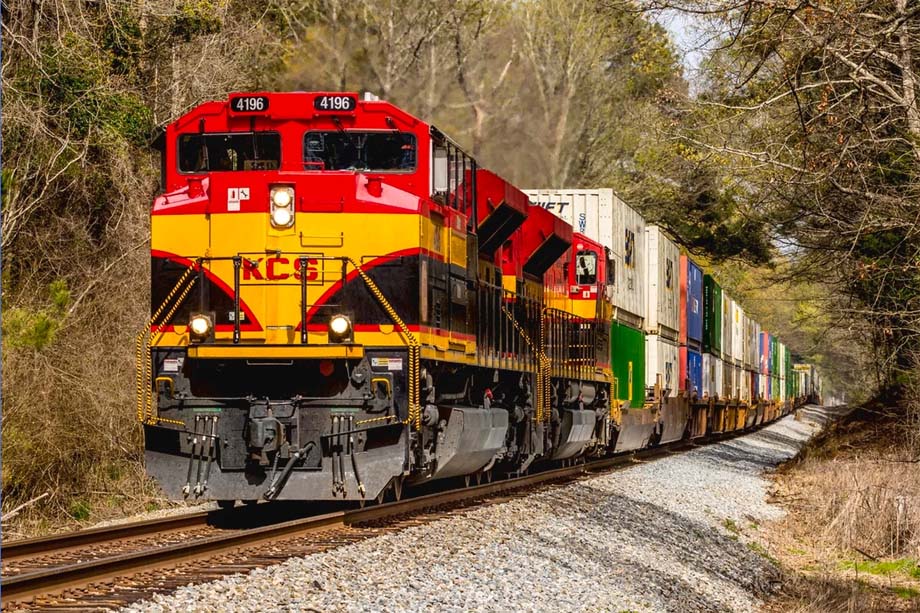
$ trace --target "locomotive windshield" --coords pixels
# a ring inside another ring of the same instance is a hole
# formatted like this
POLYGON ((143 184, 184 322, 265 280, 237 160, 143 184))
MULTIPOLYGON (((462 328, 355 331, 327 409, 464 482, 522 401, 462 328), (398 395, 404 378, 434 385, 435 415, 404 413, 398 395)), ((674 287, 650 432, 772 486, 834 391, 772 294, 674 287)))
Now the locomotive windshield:
POLYGON ((414 135, 410 133, 388 132, 312 131, 305 134, 304 142, 304 169, 309 170, 351 170, 381 172, 404 172, 416 170, 416 140, 414 135))
POLYGON ((281 145, 279 132, 244 132, 225 134, 184 134, 179 136, 178 145, 179 171, 189 173, 219 171, 274 170, 279 168, 281 145))

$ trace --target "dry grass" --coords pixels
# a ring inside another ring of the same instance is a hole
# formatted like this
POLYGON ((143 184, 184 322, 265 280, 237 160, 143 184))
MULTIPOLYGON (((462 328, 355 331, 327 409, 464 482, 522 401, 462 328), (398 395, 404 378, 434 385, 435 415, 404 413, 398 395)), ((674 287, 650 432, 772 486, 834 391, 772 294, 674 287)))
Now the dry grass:
POLYGON ((920 611, 920 452, 917 410, 871 406, 859 410, 808 444, 797 458, 780 469, 775 476, 772 500, 788 510, 789 515, 766 530, 769 549, 787 573, 781 593, 764 608, 770 612, 853 612, 920 611))

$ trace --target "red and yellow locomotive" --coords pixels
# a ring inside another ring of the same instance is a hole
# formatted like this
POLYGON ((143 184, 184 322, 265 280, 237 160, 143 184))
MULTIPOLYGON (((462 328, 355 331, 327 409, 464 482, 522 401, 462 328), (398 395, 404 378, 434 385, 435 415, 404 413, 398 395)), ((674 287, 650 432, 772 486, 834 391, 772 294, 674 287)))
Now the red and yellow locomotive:
POLYGON ((203 104, 168 126, 161 140, 164 190, 152 206, 152 316, 138 340, 138 416, 145 426, 147 469, 170 495, 230 501, 279 498, 306 500, 373 498, 406 485, 447 477, 489 477, 493 472, 522 473, 535 461, 562 460, 604 451, 616 432, 616 407, 610 406, 610 307, 603 298, 606 279, 604 249, 546 211, 532 206, 521 191, 482 167, 439 130, 388 103, 362 100, 350 93, 252 93, 203 104))

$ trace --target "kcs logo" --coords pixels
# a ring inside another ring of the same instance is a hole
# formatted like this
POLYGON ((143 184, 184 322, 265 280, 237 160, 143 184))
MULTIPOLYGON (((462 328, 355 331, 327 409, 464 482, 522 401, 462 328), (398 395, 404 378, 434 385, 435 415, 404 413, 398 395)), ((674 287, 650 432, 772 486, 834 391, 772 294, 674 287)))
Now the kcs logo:
MULTIPOLYGON (((243 280, 259 280, 282 281, 292 278, 299 282, 302 278, 302 267, 300 258, 270 257, 254 259, 243 259, 243 280)), ((318 260, 311 258, 307 258, 305 273, 307 281, 313 281, 319 278, 318 260)))

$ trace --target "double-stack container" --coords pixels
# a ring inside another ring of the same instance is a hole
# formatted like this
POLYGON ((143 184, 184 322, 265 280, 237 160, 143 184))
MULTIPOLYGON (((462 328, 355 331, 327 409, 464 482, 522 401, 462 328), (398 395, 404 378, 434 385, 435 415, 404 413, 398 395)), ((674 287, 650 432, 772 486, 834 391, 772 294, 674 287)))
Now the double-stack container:
POLYGON ((680 389, 686 391, 690 397, 703 398, 703 369, 702 354, 704 301, 703 296, 703 276, 702 269, 686 255, 680 255, 680 316, 679 335, 680 389))
POLYGON ((771 374, 771 336, 768 332, 764 331, 760 334, 759 345, 760 372, 759 383, 759 394, 762 399, 769 401, 772 397, 772 388, 770 376, 771 374))
POLYGON ((784 362, 784 374, 786 378, 785 392, 787 399, 794 399, 797 395, 795 388, 795 384, 792 359, 791 348, 786 347, 784 362))
POLYGON ((770 398, 775 401, 781 400, 780 395, 779 383, 780 363, 780 350, 781 344, 775 336, 771 335, 770 343, 771 385, 771 394, 770 398))
POLYGON ((722 361, 723 335, 723 293, 721 287, 711 275, 704 275, 703 282, 703 358, 704 396, 722 398, 726 394, 724 385, 725 379, 722 361))
POLYGON ((734 382, 735 377, 734 368, 734 358, 733 319, 734 301, 723 289, 721 304, 722 308, 721 323, 721 356, 723 372, 723 386, 719 397, 726 400, 736 398, 734 382))
POLYGON ((585 235, 609 249, 615 272, 615 285, 612 289, 615 320, 642 331, 647 310, 646 304, 647 294, 645 283, 647 276, 645 256, 645 219, 618 197, 612 189, 592 189, 524 190, 534 205, 541 206, 572 225, 575 231, 585 235))
POLYGON ((643 407, 645 399, 645 355, 644 320, 647 314, 645 222, 641 215, 622 201, 611 189, 564 189, 548 190, 533 189, 524 190, 534 205, 541 206, 567 222, 578 232, 598 242, 609 251, 608 270, 614 270, 614 286, 608 289, 608 298, 613 306, 615 324, 611 332, 611 364, 614 375, 614 393, 618 401, 627 402, 632 408, 643 407))
POLYGON ((661 384, 663 393, 668 396, 676 396, 679 388, 680 374, 678 345, 680 322, 680 255, 678 247, 658 226, 647 226, 645 232, 647 275, 645 286, 647 291, 645 323, 646 339, 646 387, 652 387, 657 383, 661 384))

